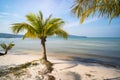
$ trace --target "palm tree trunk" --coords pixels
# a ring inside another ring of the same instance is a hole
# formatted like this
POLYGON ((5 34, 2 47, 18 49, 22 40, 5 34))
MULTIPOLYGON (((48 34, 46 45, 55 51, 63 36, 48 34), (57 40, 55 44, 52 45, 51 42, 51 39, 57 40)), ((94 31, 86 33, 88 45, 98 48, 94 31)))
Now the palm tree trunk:
POLYGON ((45 41, 47 41, 43 38, 42 40, 41 38, 41 42, 43 54, 42 59, 45 59, 43 60, 47 61, 46 50, 45 41))
POLYGON ((6 55, 8 50, 6 48, 5 53, 6 55))
POLYGON ((0 56, 5 55, 6 55, 8 50, 6 48, 5 53, 0 53, 0 56))
POLYGON ((0 53, 0 56, 6 55, 4 53, 0 53))

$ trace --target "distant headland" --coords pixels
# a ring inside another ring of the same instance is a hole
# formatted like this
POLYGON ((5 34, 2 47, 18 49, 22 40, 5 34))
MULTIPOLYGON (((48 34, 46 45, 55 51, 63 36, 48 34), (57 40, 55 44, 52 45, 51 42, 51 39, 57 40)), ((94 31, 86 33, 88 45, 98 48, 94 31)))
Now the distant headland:
POLYGON ((6 33, 0 33, 0 38, 19 38, 23 37, 23 35, 19 35, 6 33))
MULTIPOLYGON (((0 33, 0 38, 20 38, 24 36, 22 35, 12 34, 8 33, 0 33)), ((86 36, 82 36, 72 35, 67 36, 70 38, 77 38, 75 37, 82 38, 88 38, 86 36)))

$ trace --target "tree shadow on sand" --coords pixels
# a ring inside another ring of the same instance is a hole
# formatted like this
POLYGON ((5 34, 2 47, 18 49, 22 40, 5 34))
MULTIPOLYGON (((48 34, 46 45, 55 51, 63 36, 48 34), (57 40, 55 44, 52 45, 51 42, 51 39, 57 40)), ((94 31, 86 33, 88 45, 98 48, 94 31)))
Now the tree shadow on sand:
POLYGON ((62 69, 59 70, 62 70, 72 68, 77 66, 79 64, 72 61, 68 61, 70 62, 63 62, 53 63, 56 64, 64 64, 69 63, 73 64, 62 69))
POLYGON ((120 77, 118 77, 114 78, 104 79, 105 80, 120 80, 120 77))
MULTIPOLYGON (((71 57, 72 61, 78 62, 79 64, 79 62, 88 63, 89 66, 94 66, 94 62, 95 63, 100 64, 100 65, 109 67, 120 68, 120 65, 118 64, 116 64, 112 62, 108 62, 96 59, 91 58, 87 58, 75 57, 71 57), (92 62, 93 64, 91 64, 92 62), (89 63, 90 63, 90 64, 89 65, 89 63)), ((87 64, 86 63, 86 65, 87 65, 87 64)))
POLYGON ((69 71, 65 72, 67 71, 65 71, 58 73, 59 77, 56 79, 61 80, 81 80, 81 77, 78 73, 69 71))
POLYGON ((81 77, 78 73, 74 72, 69 72, 69 75, 73 75, 74 76, 74 80, 81 80, 81 77))

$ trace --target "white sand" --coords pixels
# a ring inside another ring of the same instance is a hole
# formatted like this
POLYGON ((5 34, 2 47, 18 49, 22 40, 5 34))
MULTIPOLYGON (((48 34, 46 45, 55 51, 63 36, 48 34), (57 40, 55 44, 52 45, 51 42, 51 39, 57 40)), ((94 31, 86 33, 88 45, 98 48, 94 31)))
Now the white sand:
POLYGON ((100 80, 107 79, 118 78, 115 80, 120 80, 120 70, 118 70, 114 68, 110 68, 104 67, 100 65, 96 64, 88 64, 88 63, 86 64, 70 63, 70 61, 58 61, 58 64, 55 64, 54 67, 55 69, 52 74, 57 76, 57 80, 67 80, 69 77, 69 80, 79 80, 80 77, 81 79, 82 80, 100 80), (75 77, 70 77, 69 75, 73 75, 74 73, 74 76, 77 76, 75 77), (68 78, 67 76, 68 75, 68 78))
MULTIPOLYGON (((107 79, 118 78, 115 80, 120 80, 120 70, 115 68, 105 67, 98 64, 80 63, 73 61, 75 62, 62 60, 52 57, 50 57, 49 60, 54 63, 54 67, 53 65, 54 70, 49 74, 55 76, 56 80, 81 80, 79 79, 84 80, 102 80, 107 79)), ((0 68, 4 68, 4 66, 14 66, 20 64, 21 64, 35 60, 39 59, 41 57, 38 55, 31 55, 33 54, 29 55, 8 55, 10 54, 4 56, 0 56, 0 68)))

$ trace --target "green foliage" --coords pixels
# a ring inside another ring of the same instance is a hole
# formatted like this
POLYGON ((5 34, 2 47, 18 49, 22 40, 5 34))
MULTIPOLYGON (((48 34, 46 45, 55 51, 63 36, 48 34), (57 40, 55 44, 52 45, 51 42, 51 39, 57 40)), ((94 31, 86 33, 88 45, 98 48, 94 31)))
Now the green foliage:
POLYGON ((48 60, 47 59, 46 52, 45 41, 46 43, 46 38, 49 36, 57 35, 57 36, 67 39, 68 35, 67 32, 62 29, 62 27, 64 23, 64 21, 60 18, 52 18, 51 19, 52 15, 49 15, 49 17, 45 19, 43 19, 43 15, 41 11, 38 12, 40 13, 36 15, 32 13, 31 13, 27 15, 26 16, 28 23, 17 23, 13 24, 11 28, 14 34, 15 32, 16 34, 22 31, 26 30, 26 32, 23 37, 23 39, 26 38, 36 38, 41 39, 41 42, 43 50, 44 59, 48 60))
POLYGON ((1 43, 0 45, 4 50, 8 50, 12 49, 12 48, 15 44, 14 45, 11 41, 9 44, 1 43))
POLYGON ((15 75, 13 76, 15 76, 19 78, 27 73, 27 70, 25 69, 23 69, 21 70, 11 72, 15 75))
POLYGON ((8 48, 6 47, 8 46, 4 43, 0 44, 0 46, 4 49, 8 48))
POLYGON ((26 30, 26 32, 23 38, 39 38, 39 39, 43 38, 47 38, 47 36, 50 36, 57 35, 64 38, 67 38, 67 34, 68 36, 67 32, 65 32, 62 28, 62 27, 64 23, 64 21, 60 18, 51 18, 51 14, 47 19, 43 19, 43 15, 42 12, 38 12, 40 13, 36 15, 32 13, 31 13, 27 15, 26 16, 28 23, 18 23, 12 24, 12 28, 11 26, 13 32, 17 34, 18 33, 23 31, 26 30))
POLYGON ((76 15, 77 15, 78 18, 81 18, 80 21, 82 24, 83 22, 89 15, 93 15, 94 16, 96 14, 98 14, 98 17, 106 17, 110 18, 110 23, 112 19, 116 17, 119 17, 120 15, 120 0, 75 0, 75 3, 72 8, 72 12, 76 15))
POLYGON ((37 61, 38 61, 37 59, 36 61, 28 62, 24 64, 17 65, 16 67, 11 67, 7 69, 0 70, 0 78, 2 76, 6 76, 7 74, 14 73, 14 75, 17 75, 15 76, 20 75, 22 75, 20 73, 24 72, 26 69, 27 68, 31 66, 35 66, 39 65, 37 61))

